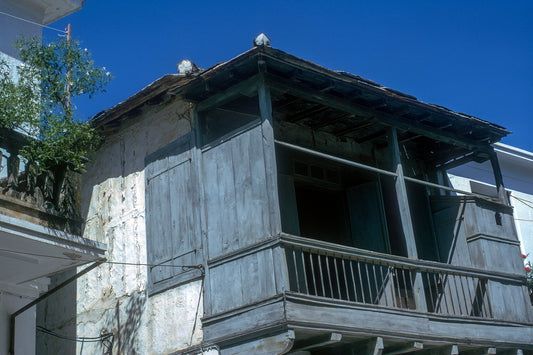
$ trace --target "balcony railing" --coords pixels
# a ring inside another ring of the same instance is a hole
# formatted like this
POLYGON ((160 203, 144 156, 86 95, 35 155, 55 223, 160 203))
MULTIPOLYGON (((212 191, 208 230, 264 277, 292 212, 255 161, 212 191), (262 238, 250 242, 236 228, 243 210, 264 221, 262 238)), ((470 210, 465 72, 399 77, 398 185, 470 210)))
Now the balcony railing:
POLYGON ((281 238, 286 261, 289 280, 289 291, 329 299, 353 302, 362 304, 464 317, 494 318, 488 284, 492 281, 521 285, 524 281, 513 275, 487 273, 479 270, 420 260, 413 260, 401 257, 367 251, 299 237, 285 235, 281 238))
POLYGON ((27 143, 28 137, 12 130, 0 128, 0 195, 3 199, 2 207, 15 208, 13 203, 19 204, 16 209, 30 213, 28 207, 35 209, 48 214, 46 221, 52 223, 51 227, 65 229, 70 232, 79 234, 81 226, 79 220, 79 201, 77 189, 78 177, 76 173, 69 171, 67 164, 58 167, 52 171, 46 171, 36 174, 29 164, 21 157, 19 153, 23 146, 27 143))

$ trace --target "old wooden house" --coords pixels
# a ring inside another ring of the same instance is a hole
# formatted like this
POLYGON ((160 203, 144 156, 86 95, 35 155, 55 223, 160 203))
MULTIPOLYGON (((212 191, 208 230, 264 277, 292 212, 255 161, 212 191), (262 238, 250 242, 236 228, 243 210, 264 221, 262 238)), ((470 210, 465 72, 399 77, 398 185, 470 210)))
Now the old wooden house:
MULTIPOLYGON (((510 207, 492 145, 509 133, 501 126, 430 104, 349 73, 330 70, 271 47, 263 34, 257 38, 253 48, 231 60, 202 71, 189 61, 180 62, 180 74, 166 75, 132 97, 93 118, 106 139, 83 180, 86 222, 84 236, 108 244, 108 263, 77 281, 77 309, 47 318, 48 327, 77 323, 77 336, 88 336, 111 330, 115 335, 113 347, 120 353, 325 354, 521 354, 533 350, 533 309, 528 299, 522 262, 510 207), (491 161, 498 197, 457 191, 447 185, 446 170, 469 161, 491 161)), ((98 351, 98 344, 84 344, 85 348, 98 351)))

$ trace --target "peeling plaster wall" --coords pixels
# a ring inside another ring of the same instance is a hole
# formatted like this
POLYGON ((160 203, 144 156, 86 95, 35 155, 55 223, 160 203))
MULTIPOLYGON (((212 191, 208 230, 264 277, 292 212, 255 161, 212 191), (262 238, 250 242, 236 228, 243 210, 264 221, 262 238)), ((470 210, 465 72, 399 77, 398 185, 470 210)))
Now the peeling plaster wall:
MULTIPOLYGON (((75 310, 63 312, 47 312, 46 325, 58 329, 75 320, 77 337, 96 337, 105 333, 113 333, 112 342, 77 343, 76 353, 105 354, 107 349, 112 348, 114 354, 158 354, 172 352, 201 342, 202 336, 200 317, 203 313, 202 280, 195 281, 152 296, 147 295, 148 269, 146 265, 129 265, 106 263, 77 280, 76 291, 69 296, 76 297, 75 310)), ((107 137, 82 179, 82 212, 86 217, 84 237, 108 244, 107 260, 113 262, 146 264, 145 191, 144 157, 190 131, 190 108, 188 103, 175 101, 170 104, 144 107, 136 118, 130 117, 115 135, 107 137)), ((48 345, 38 353, 50 353, 60 351, 63 347, 48 345)), ((66 302, 56 299, 49 302, 66 302)), ((57 345, 63 340, 56 340, 57 345)))

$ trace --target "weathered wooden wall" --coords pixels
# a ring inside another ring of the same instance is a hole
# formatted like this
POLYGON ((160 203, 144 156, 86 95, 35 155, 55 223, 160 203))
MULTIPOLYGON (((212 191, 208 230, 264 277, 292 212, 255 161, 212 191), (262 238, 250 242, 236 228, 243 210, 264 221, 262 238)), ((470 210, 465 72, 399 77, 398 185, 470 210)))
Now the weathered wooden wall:
POLYGON ((206 310, 210 315, 255 302, 276 293, 273 281, 273 262, 271 253, 267 250, 243 256, 241 251, 279 232, 279 216, 270 212, 274 196, 277 192, 269 188, 269 180, 276 170, 268 166, 273 162, 264 156, 269 153, 264 147, 263 123, 258 123, 236 133, 220 144, 204 149, 201 153, 202 184, 205 210, 205 228, 209 260, 216 260, 239 250, 238 256, 221 262, 215 262, 209 266, 208 286, 211 291, 211 297, 207 299, 206 310))

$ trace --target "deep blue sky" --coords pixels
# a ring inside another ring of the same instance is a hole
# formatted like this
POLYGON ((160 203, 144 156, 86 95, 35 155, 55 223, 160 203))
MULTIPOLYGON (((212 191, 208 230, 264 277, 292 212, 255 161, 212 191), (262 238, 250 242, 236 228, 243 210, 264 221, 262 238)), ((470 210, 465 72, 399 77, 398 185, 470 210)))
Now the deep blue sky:
MULTIPOLYGON (((50 26, 64 29, 68 22, 72 24, 73 38, 80 40, 92 53, 97 65, 106 67, 115 76, 106 92, 90 100, 77 101, 80 117, 89 117, 122 101, 165 74, 177 72, 176 65, 182 59, 190 59, 203 68, 228 60, 251 48, 253 38, 263 31, 271 38, 272 46, 329 68, 353 73, 414 96, 423 101, 436 104, 499 124, 514 132, 502 142, 533 152, 532 123, 533 115, 533 0, 496 1, 283 1, 179 1, 175 0, 139 1, 86 0, 83 9, 50 26)), ((44 37, 53 38, 57 33, 46 29, 44 37)))

